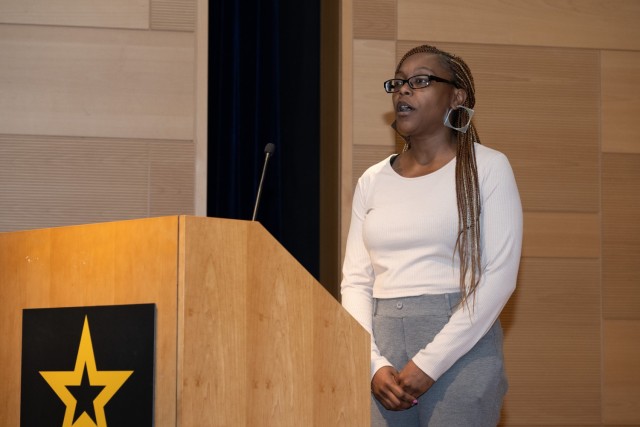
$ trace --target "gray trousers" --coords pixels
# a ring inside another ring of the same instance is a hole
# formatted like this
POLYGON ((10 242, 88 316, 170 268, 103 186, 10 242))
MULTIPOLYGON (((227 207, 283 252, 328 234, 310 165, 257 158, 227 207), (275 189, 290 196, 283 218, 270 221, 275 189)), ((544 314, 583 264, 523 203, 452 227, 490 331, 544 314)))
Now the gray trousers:
MULTIPOLYGON (((494 325, 478 343, 435 382, 433 386, 419 398, 419 404, 405 411, 387 411, 372 395, 371 420, 373 427, 387 426, 392 427, 488 427, 497 425, 507 385, 503 362, 503 336, 500 324, 497 320, 494 325)), ((459 300, 459 293, 388 299, 374 299, 373 322, 373 334, 380 351, 399 372, 410 359, 429 343, 448 321, 459 300)))

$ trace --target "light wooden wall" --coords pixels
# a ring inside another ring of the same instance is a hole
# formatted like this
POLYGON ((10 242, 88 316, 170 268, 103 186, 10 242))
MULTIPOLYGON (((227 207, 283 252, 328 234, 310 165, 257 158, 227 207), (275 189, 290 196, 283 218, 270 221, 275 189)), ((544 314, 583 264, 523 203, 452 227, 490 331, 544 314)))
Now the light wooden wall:
POLYGON ((483 144, 504 152, 510 158, 520 190, 525 214, 524 246, 517 291, 501 316, 506 332, 505 348, 511 387, 504 406, 502 426, 640 425, 640 197, 640 25, 640 3, 634 0, 602 1, 505 1, 346 0, 342 2, 341 43, 342 79, 341 112, 341 228, 343 248, 349 223, 352 192, 359 176, 367 167, 395 151, 398 146, 389 125, 393 119, 390 97, 383 91, 382 82, 392 76, 399 57, 414 45, 430 43, 464 57, 473 71, 477 88, 476 117, 483 144))
POLYGON ((208 4, 206 0, 117 0, 106 2, 89 2, 77 0, 3 0, 0 4, 0 144, 0 231, 5 231, 174 214, 205 214, 206 201, 206 123, 208 4))

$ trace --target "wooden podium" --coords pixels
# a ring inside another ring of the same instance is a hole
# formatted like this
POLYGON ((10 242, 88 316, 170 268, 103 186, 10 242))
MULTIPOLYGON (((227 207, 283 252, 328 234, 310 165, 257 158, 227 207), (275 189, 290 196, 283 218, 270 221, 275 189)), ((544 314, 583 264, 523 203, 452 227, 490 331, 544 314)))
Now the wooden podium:
POLYGON ((23 309, 154 303, 157 309, 155 395, 154 414, 156 426, 369 426, 370 374, 369 336, 288 252, 257 222, 183 216, 157 218, 6 233, 0 233, 0 363, 3 379, 0 383, 0 425, 18 426, 20 416, 21 322, 23 309))

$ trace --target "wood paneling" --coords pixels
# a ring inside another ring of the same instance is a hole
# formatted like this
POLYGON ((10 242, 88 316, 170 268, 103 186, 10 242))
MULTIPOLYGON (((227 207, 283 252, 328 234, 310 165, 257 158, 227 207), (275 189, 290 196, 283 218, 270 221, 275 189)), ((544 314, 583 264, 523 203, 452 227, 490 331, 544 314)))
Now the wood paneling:
POLYGON ((68 0, 1 0, 0 5, 0 23, 9 24, 31 24, 55 26, 69 26, 115 28, 144 29, 149 29, 149 0, 120 0, 98 1, 68 0))
POLYGON ((196 0, 150 0, 151 7, 150 22, 151 29, 156 30, 191 31, 195 31, 196 13, 196 0))
POLYGON ((193 140, 194 135, 194 37, 191 33, 123 30, 117 31, 87 28, 76 28, 25 26, 0 26, 0 79, 3 93, 0 99, 0 131, 6 134, 85 136, 193 140))
POLYGON ((340 260, 343 260, 350 219, 351 205, 353 193, 352 189, 353 127, 354 108, 353 103, 355 95, 353 89, 354 68, 353 47, 353 0, 342 0, 340 4, 341 27, 340 32, 340 66, 341 70, 340 85, 340 159, 340 229, 340 260))
POLYGON ((91 222, 100 222, 170 214, 193 212, 194 148, 190 141, 168 141, 20 136, 0 136, 0 231, 49 227, 91 222))
POLYGON ((369 39, 392 40, 396 40, 396 0, 355 0, 353 4, 354 10, 354 39, 369 39))
POLYGON ((605 319, 640 319, 640 234, 640 154, 613 154, 605 153, 603 157, 602 192, 603 266, 603 315, 605 319))
POLYGON ((149 193, 148 216, 152 217, 182 214, 195 214, 194 203, 195 195, 194 188, 196 156, 194 146, 190 141, 155 141, 147 143, 148 150, 149 180, 149 193))
POLYGON ((0 298, 3 308, 0 312, 0 331, 4 340, 0 350, 0 356, 3 368, 3 384, 0 391, 2 404, 0 423, 4 426, 19 426, 20 356, 22 328, 21 308, 64 307, 143 303, 155 302, 157 308, 157 315, 155 420, 157 426, 175 426, 176 412, 176 323, 177 301, 175 295, 177 272, 177 217, 148 220, 37 230, 28 232, 0 233, 0 298))
POLYGON ((631 153, 640 154, 640 123, 638 115, 640 108, 640 81, 638 77, 640 73, 640 52, 605 51, 601 53, 602 80, 601 84, 602 96, 602 152, 631 153))
POLYGON ((181 281, 200 285, 183 287, 181 314, 184 324, 184 350, 180 351, 179 360, 192 362, 180 365, 181 377, 186 380, 178 385, 180 398, 186 403, 178 418, 179 426, 263 426, 369 426, 370 385, 369 380, 369 335, 357 323, 257 222, 187 218, 180 238, 184 243, 185 271, 181 281), (235 242, 231 246, 215 242, 235 242))
POLYGON ((623 320, 605 320, 604 325, 603 402, 603 420, 606 424, 617 425, 640 425, 640 413, 637 408, 640 401, 640 372, 638 365, 640 358, 640 320, 627 321, 623 320))
POLYGON ((505 358, 510 387, 506 398, 502 421, 502 425, 591 425, 600 418, 600 349, 601 341, 599 269, 599 260, 544 258, 522 258, 517 289, 501 315, 501 319, 505 330, 505 358))
POLYGON ((278 405, 270 408, 264 407, 262 411, 252 411, 247 421, 247 425, 260 425, 267 419, 286 419, 283 412, 300 412, 295 424, 304 425, 314 425, 312 401, 308 399, 299 399, 298 396, 311 395, 314 376, 313 370, 305 369, 309 361, 314 360, 314 355, 305 351, 303 344, 311 338, 314 330, 314 311, 304 309, 313 307, 312 289, 314 285, 312 277, 302 270, 282 271, 279 267, 281 260, 274 262, 277 252, 277 244, 275 239, 266 239, 261 236, 247 243, 253 248, 259 248, 265 255, 255 257, 255 265, 248 273, 248 283, 259 283, 261 277, 272 277, 271 286, 253 290, 248 293, 247 323, 252 326, 247 329, 248 340, 256 345, 253 351, 248 351, 248 377, 252 386, 247 391, 249 400, 264 401, 271 396, 277 396, 278 405), (275 319, 279 333, 269 339, 269 323, 264 319, 275 319), (293 377, 282 379, 280 373, 292 371, 301 373, 293 377), (265 370, 265 361, 270 368, 265 370))
POLYGON ((433 0, 398 0, 398 40, 419 40, 484 43, 508 45, 557 46, 581 48, 629 49, 640 50, 640 28, 637 24, 640 13, 640 3, 634 0, 617 0, 613 3, 605 0, 556 0, 552 1, 538 0, 519 0, 515 1, 487 0, 476 2, 457 0, 444 2, 433 0))
MULTIPOLYGON (((437 47, 461 56, 471 68, 476 84, 476 113, 474 117, 482 143, 505 153, 511 162, 519 187, 524 209, 528 211, 547 211, 593 213, 599 211, 599 56, 596 51, 550 48, 439 43, 437 47)), ((419 42, 398 42, 398 56, 402 55, 419 42)))
POLYGON ((388 41, 362 40, 354 40, 354 55, 353 88, 354 94, 353 131, 354 145, 389 146, 394 142, 394 131, 389 127, 394 118, 391 96, 384 91, 383 82, 393 77, 395 70, 395 43, 388 41))
POLYGON ((522 257, 571 258, 592 258, 599 259, 601 246, 600 231, 600 216, 595 214, 562 213, 544 212, 524 212, 524 231, 522 253, 522 257))
POLYGON ((195 180, 194 184, 195 200, 195 214, 201 216, 207 216, 207 187, 208 165, 208 122, 209 118, 208 107, 209 85, 208 87, 209 73, 209 0, 196 0, 197 4, 196 30, 195 37, 195 113, 194 117, 195 169, 195 180))
POLYGON ((157 307, 154 425, 159 427, 180 426, 329 426, 364 427, 369 425, 370 382, 369 367, 370 336, 258 222, 174 216, 170 217, 8 233, 0 233, 0 333, 3 338, 0 354, 3 377, 0 386, 0 426, 19 426, 20 400, 20 355, 22 309, 29 308, 154 303, 157 307))

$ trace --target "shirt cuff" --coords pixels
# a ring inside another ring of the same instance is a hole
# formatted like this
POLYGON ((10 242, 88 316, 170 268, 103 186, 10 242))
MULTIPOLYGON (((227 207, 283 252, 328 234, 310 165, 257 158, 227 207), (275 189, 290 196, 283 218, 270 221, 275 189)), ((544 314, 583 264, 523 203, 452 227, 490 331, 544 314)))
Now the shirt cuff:
POLYGON ((371 379, 373 379, 373 377, 377 371, 381 368, 385 366, 393 366, 386 358, 382 356, 379 356, 375 358, 372 358, 371 363, 371 379))

